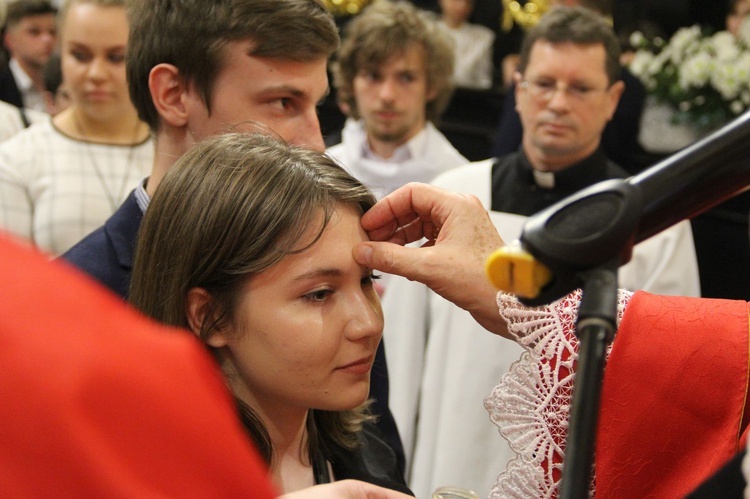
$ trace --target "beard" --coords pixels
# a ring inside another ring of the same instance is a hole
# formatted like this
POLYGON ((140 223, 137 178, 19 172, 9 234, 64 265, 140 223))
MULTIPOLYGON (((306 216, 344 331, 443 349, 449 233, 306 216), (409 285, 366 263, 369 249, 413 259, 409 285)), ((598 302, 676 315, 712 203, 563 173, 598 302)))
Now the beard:
POLYGON ((394 143, 398 145, 407 141, 410 135, 411 127, 407 124, 397 124, 385 125, 377 122, 366 125, 366 129, 369 136, 381 142, 390 143, 394 143))

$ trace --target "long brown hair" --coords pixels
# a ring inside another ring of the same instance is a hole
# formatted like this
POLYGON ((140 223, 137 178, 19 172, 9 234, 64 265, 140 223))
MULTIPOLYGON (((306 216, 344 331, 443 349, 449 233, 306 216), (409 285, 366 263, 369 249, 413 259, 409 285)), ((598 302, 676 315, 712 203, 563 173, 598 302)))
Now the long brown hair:
MULTIPOLYGON (((325 154, 285 144, 273 138, 258 134, 230 133, 206 140, 181 157, 169 171, 154 195, 140 229, 129 299, 140 310, 163 323, 184 328, 189 328, 186 310, 188 291, 197 287, 206 289, 213 301, 198 336, 205 341, 219 329, 229 326, 236 330, 236 308, 247 280, 269 268, 288 255, 303 251, 320 237, 334 211, 343 206, 352 207, 362 214, 376 202, 370 191, 325 154), (304 248, 299 248, 302 236, 318 223, 316 239, 304 248)), ((349 448, 357 447, 356 434, 368 414, 362 407, 351 411, 310 411, 308 418, 309 445, 311 453, 332 444, 349 448)), ((268 462, 272 462, 273 452, 267 431, 251 409, 239 402, 246 427, 268 462)))

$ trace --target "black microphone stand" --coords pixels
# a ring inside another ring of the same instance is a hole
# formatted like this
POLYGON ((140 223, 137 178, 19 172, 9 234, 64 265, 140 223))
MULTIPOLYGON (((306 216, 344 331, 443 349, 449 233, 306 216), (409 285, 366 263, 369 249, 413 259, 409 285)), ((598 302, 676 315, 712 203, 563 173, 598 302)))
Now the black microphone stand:
POLYGON ((715 133, 638 175, 626 180, 609 180, 590 187, 532 216, 525 225, 521 238, 521 246, 552 271, 553 277, 537 297, 522 299, 525 304, 533 306, 549 303, 580 287, 583 291, 576 326, 580 345, 562 474, 561 495, 562 499, 581 499, 589 497, 601 390, 607 348, 614 338, 617 312, 617 268, 630 260, 633 245, 682 220, 699 214, 750 187, 750 111, 715 133))
POLYGON ((561 498, 584 498, 588 497, 595 444, 595 432, 598 422, 599 405, 607 348, 614 338, 616 326, 617 302, 617 270, 619 265, 617 261, 613 261, 583 274, 583 291, 576 326, 576 333, 580 342, 577 371, 572 400, 566 445, 561 492, 561 498))

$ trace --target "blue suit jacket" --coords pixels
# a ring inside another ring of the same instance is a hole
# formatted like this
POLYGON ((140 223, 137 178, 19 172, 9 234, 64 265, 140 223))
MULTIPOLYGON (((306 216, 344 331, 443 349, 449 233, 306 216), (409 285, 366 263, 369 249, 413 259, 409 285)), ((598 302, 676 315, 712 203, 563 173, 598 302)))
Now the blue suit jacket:
POLYGON ((127 299, 128 295, 136 240, 139 227, 143 217, 143 213, 138 205, 133 191, 113 215, 106 221, 104 225, 87 236, 60 257, 87 273, 122 297, 127 299))
MULTIPOLYGON (((140 224, 143 218, 143 213, 138 205, 133 191, 113 215, 106 221, 104 225, 90 234, 60 257, 87 273, 125 299, 128 297, 136 241, 140 224)), ((377 351, 371 374, 370 397, 375 400, 370 409, 378 418, 377 425, 387 442, 395 451, 402 473, 405 465, 404 452, 396 426, 388 405, 389 382, 384 348, 382 340, 377 351)))

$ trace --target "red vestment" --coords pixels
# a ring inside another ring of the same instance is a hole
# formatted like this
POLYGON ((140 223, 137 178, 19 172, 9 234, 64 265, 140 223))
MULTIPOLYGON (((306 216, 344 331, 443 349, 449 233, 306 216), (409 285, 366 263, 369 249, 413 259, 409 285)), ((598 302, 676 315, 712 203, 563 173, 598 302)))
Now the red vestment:
POLYGON ((748 303, 740 301, 659 296, 637 291, 628 303, 607 363, 602 391, 600 420, 596 448, 596 492, 599 497, 608 498, 683 497, 719 468, 739 450, 740 437, 746 426, 743 422, 748 392, 748 303))
POLYGON ((0 238, 0 271, 5 283, 0 290, 0 422, 0 491, 9 497, 275 497, 265 467, 235 415, 235 406, 218 370, 202 345, 192 335, 160 326, 129 309, 122 301, 74 270, 0 238))

